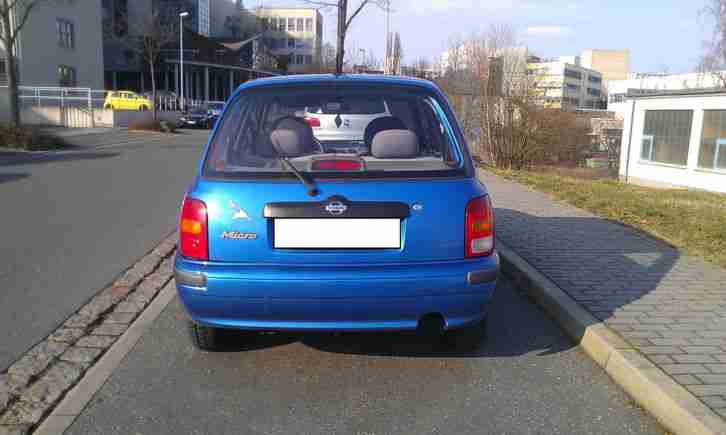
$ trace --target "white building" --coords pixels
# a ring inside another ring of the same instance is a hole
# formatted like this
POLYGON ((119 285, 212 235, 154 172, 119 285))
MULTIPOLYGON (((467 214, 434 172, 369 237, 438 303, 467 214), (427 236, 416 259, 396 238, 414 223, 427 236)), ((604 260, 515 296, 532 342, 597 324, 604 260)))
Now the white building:
POLYGON ((536 87, 540 98, 545 107, 567 110, 584 109, 597 109, 601 107, 603 101, 602 90, 602 76, 599 72, 580 66, 578 57, 562 57, 555 60, 543 60, 533 57, 527 65, 529 75, 534 77, 536 87))
POLYGON ((262 36, 262 43, 274 56, 289 56, 288 71, 293 72, 305 72, 320 63, 323 28, 323 17, 316 8, 258 8, 257 14, 261 21, 264 32, 262 36))
POLYGON ((628 100, 628 94, 643 94, 664 91, 698 89, 708 89, 720 86, 720 83, 715 74, 707 73, 668 74, 654 73, 636 73, 634 74, 629 74, 627 80, 615 80, 610 82, 608 100, 608 110, 614 111, 619 118, 624 118, 629 107, 628 100))
POLYGON ((627 183, 664 187, 685 187, 726 193, 726 90, 715 90, 667 91, 630 97, 626 104, 620 164, 620 178, 627 183))
MULTIPOLYGON (((64 87, 85 87, 102 90, 104 82, 103 38, 101 1, 67 1, 65 2, 42 2, 34 8, 28 21, 20 31, 17 47, 19 80, 21 86, 64 87)), ((7 80, 7 70, 4 47, 0 44, 0 85, 5 85, 7 80)))

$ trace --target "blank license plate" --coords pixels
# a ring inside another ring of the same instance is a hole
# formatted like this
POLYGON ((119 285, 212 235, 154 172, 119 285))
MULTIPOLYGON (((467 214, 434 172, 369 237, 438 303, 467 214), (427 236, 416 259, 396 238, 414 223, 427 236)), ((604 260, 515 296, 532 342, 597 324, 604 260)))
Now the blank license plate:
POLYGON ((278 249, 399 249, 401 244, 400 225, 400 219, 356 219, 352 218, 330 219, 316 219, 312 218, 290 219, 274 219, 274 247, 278 249))

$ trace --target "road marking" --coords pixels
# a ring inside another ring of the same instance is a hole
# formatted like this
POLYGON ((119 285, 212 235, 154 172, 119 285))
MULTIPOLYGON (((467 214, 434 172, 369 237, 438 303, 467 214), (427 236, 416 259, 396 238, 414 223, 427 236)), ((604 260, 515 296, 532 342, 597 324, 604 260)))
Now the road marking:
POLYGON ((155 321, 175 296, 175 283, 172 278, 148 307, 129 327, 125 333, 114 343, 95 365, 90 368, 83 378, 64 398, 34 433, 34 435, 56 435, 68 429, 85 408, 97 391, 101 388, 142 336, 148 331, 155 321))

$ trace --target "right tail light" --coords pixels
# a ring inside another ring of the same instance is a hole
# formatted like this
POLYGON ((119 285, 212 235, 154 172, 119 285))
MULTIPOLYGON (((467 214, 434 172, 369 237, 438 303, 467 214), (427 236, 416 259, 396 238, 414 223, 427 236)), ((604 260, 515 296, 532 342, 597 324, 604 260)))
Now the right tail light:
POLYGON ((466 207, 465 228, 465 232, 466 250, 465 257, 469 258, 482 257, 491 255, 494 250, 495 243, 494 214, 492 205, 489 196, 485 196, 471 200, 466 207))

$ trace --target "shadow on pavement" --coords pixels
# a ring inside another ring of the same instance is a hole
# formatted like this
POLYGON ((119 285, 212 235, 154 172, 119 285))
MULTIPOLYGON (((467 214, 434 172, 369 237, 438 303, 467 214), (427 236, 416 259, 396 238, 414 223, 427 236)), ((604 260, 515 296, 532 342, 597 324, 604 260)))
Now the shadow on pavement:
POLYGON ((121 153, 115 152, 91 152, 75 151, 69 152, 28 153, 7 151, 0 151, 0 167, 5 166, 9 166, 35 164, 41 164, 67 161, 88 160, 110 158, 118 156, 121 153))
POLYGON ((0 174, 0 184, 6 183, 7 182, 11 182, 15 181, 29 177, 29 174, 21 173, 11 173, 7 174, 0 174))
POLYGON ((674 247, 639 230, 619 223, 596 217, 542 217, 504 208, 496 208, 497 236, 508 246, 601 320, 608 320, 624 307, 636 303, 661 286, 668 275, 672 272, 682 254, 674 247))

